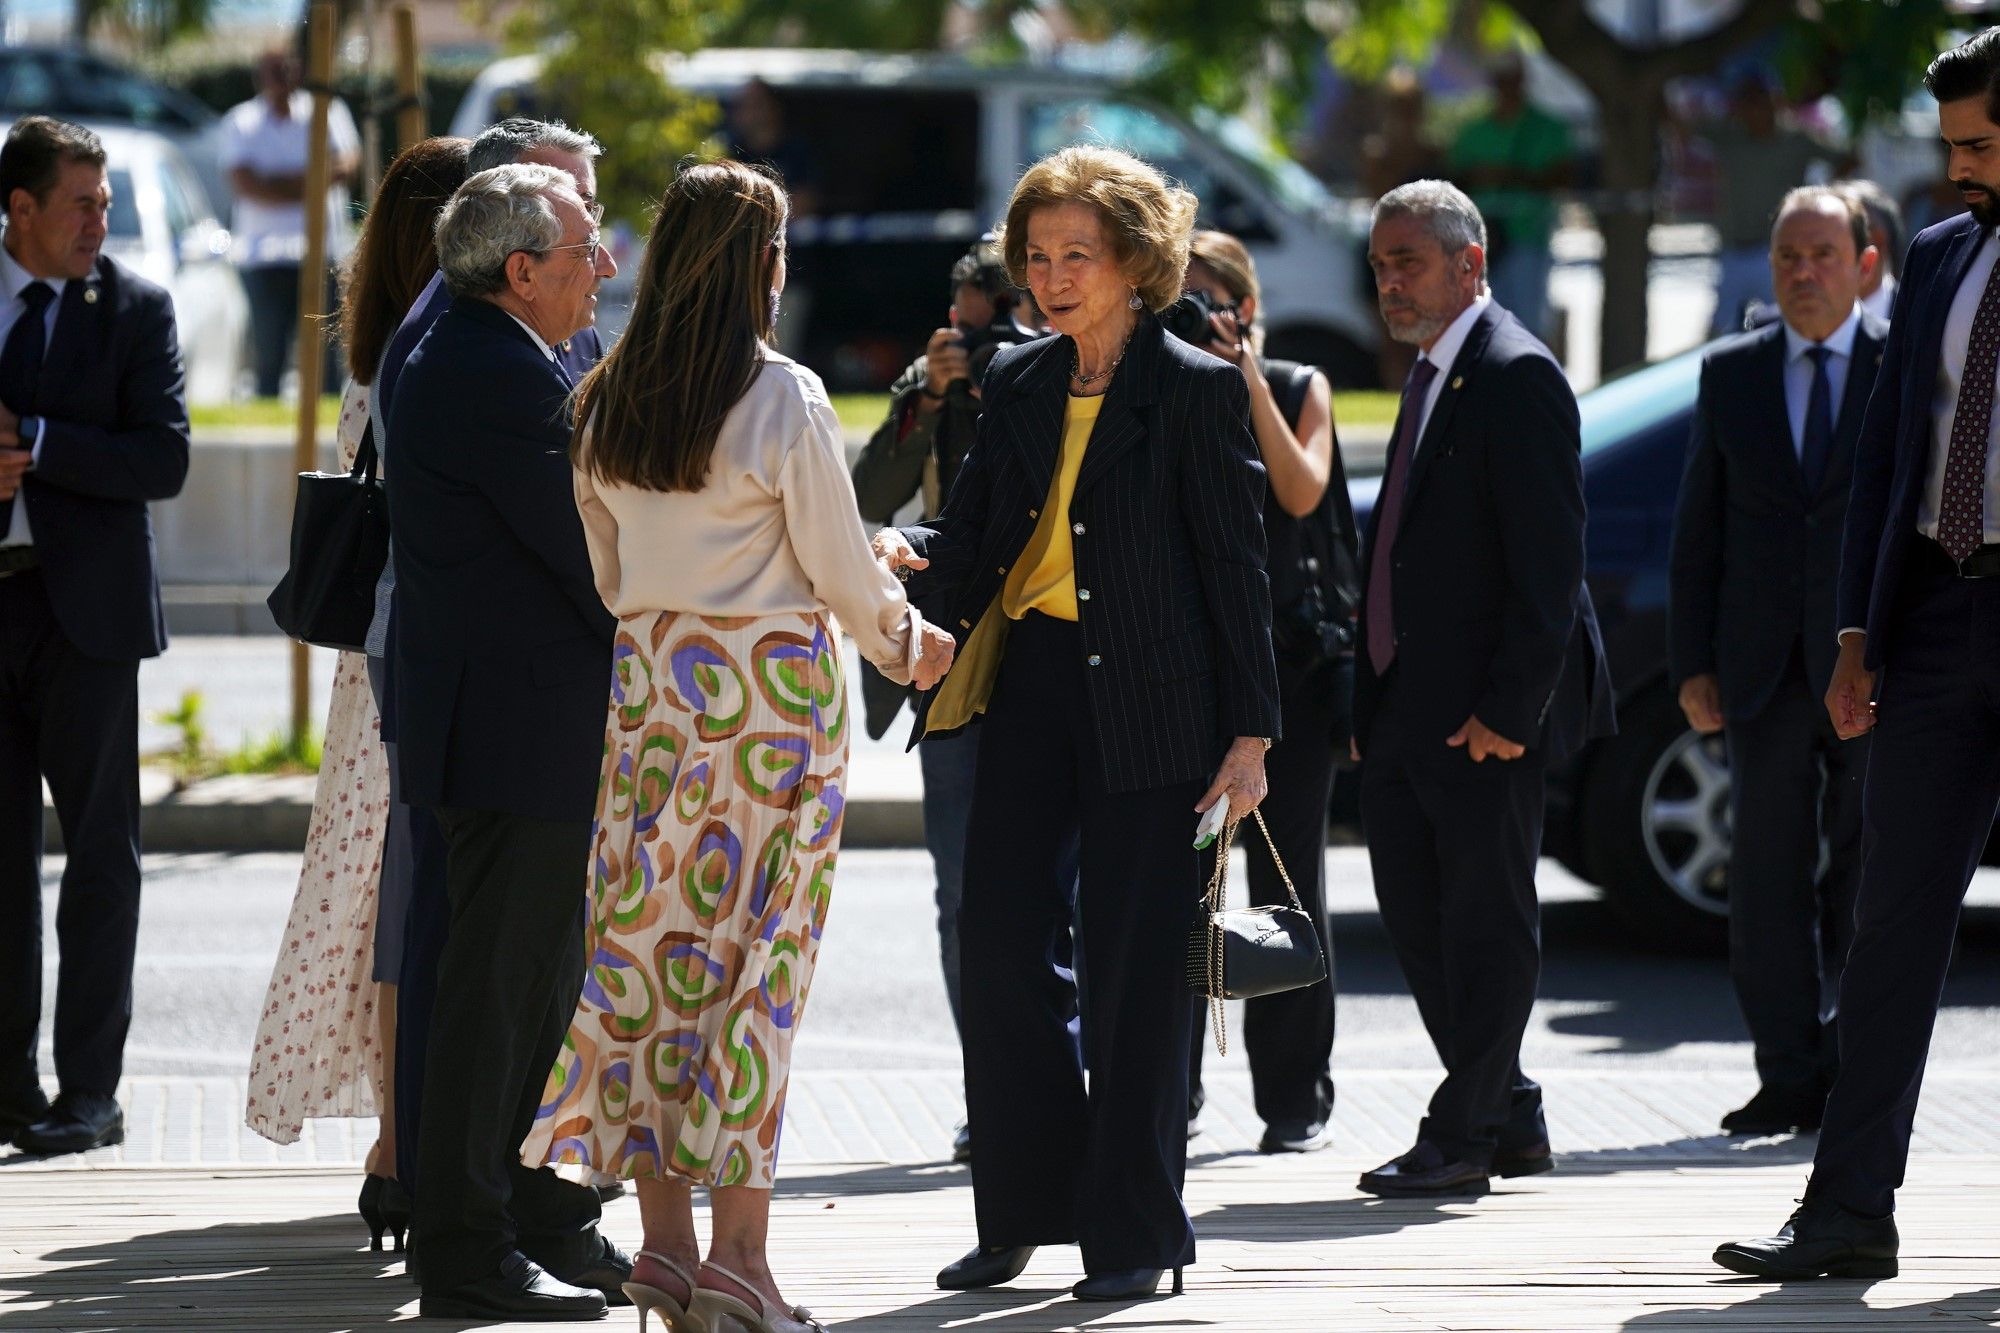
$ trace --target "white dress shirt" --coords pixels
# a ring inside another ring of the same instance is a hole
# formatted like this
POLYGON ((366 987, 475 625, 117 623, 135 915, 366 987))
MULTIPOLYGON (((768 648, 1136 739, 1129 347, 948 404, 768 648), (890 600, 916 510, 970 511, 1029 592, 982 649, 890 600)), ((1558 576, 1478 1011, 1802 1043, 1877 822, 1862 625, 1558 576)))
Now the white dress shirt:
POLYGON ((1860 303, 1863 310, 1885 322, 1891 319, 1894 300, 1898 285, 1897 279, 1891 275, 1885 275, 1880 285, 1872 295, 1862 298, 1860 303))
MULTIPOLYGON (((1933 400, 1932 453, 1918 514, 1918 531, 1935 540, 1942 497, 1944 473, 1975 312, 2000 255, 2000 242, 1990 229, 1953 299, 1943 331, 1937 383, 1933 400)), ((2000 410, 1988 424, 1984 473, 1983 542, 2000 542, 2000 452, 1994 448, 2000 437, 2000 410)))
MULTIPOLYGON (((16 262, 4 245, 0 245, 0 348, 4 345, 27 306, 19 293, 32 282, 41 281, 53 289, 55 296, 44 308, 44 356, 52 344, 57 317, 67 285, 68 279, 37 279, 16 262)), ((26 506, 17 492, 11 511, 11 522, 6 532, 0 534, 0 546, 32 545, 32 538, 26 506)), ((38 461, 42 441, 38 432, 33 457, 38 461)))
POLYGON ((1416 439, 1419 448, 1434 409, 1473 324, 1491 300, 1490 293, 1483 292, 1444 329, 1430 349, 1419 354, 1419 360, 1427 360, 1438 368, 1428 387, 1419 419, 1416 439))
MULTIPOLYGON (((261 94, 229 110, 221 119, 219 159, 224 172, 245 166, 264 176, 304 175, 307 167, 312 94, 299 89, 292 94, 288 116, 277 116, 261 94)), ((231 229, 232 257, 240 267, 300 264, 304 258, 305 218, 303 201, 270 203, 239 197, 234 204, 231 229)), ((345 186, 335 179, 328 185, 326 247, 330 259, 339 260, 352 248, 347 216, 348 194, 345 186)), ((338 97, 329 100, 327 127, 330 154, 337 157, 358 153, 361 142, 350 112, 338 97)))
MULTIPOLYGON (((1787 323, 1784 327, 1786 350, 1784 386, 1792 442, 1796 456, 1802 458, 1805 423, 1808 412, 1814 363, 1807 353, 1817 344, 1802 336, 1787 323)), ((1831 420, 1838 422, 1840 415, 1862 308, 1858 303, 1846 319, 1822 344, 1832 353, 1826 360, 1826 369, 1831 395, 1831 420)))
POLYGON ((514 322, 529 335, 545 359, 555 363, 556 355, 554 348, 528 324, 510 311, 505 311, 514 322))

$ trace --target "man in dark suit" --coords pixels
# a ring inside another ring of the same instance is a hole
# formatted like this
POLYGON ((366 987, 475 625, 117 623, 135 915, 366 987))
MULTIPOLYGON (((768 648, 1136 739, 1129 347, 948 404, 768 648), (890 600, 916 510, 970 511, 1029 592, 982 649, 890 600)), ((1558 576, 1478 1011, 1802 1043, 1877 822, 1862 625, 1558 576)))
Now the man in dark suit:
POLYGON ((1517 1061, 1539 978, 1539 926, 1534 874, 1540 848, 1546 767, 1613 727, 1611 691, 1592 605, 1582 581, 1584 514, 1576 401, 1555 358, 1484 290, 1485 223, 1464 193, 1442 181, 1416 181, 1377 202, 1368 254, 1390 335, 1421 349, 1406 386, 1364 560, 1354 731, 1361 767, 1361 804, 1380 912, 1445 1071, 1411 1151, 1361 1177, 1360 1188, 1382 1196, 1483 1194, 1492 1175, 1523 1176, 1552 1166, 1539 1089, 1517 1061))
MULTIPOLYGON (((384 934, 395 929, 402 941, 396 1000, 395 1115, 398 1180, 412 1193, 418 1186, 417 1153, 430 1019, 435 1001, 438 963, 449 927, 449 903, 444 884, 445 841, 431 812, 405 803, 399 788, 394 794, 384 864, 384 910, 402 910, 403 916, 378 928, 384 934), (407 893, 396 893, 389 885, 396 875, 408 875, 407 893)), ((586 207, 596 208, 595 160, 602 149, 592 136, 559 123, 511 117, 485 130, 474 141, 468 153, 468 176, 503 165, 525 163, 549 166, 568 173, 586 207)), ((385 349, 372 389, 371 416, 377 444, 386 463, 390 446, 387 429, 396 387, 412 352, 453 301, 441 271, 426 286, 385 349)), ((398 729, 390 645, 395 622, 395 564, 388 560, 377 588, 376 611, 365 646, 381 719, 381 735, 394 771, 398 729)), ((602 359, 603 346, 597 329, 590 324, 554 346, 564 373, 576 382, 602 359)))
POLYGON ((115 1099, 131 1012, 140 886, 137 677, 139 660, 163 652, 167 640, 146 504, 179 493, 189 465, 188 423, 173 310, 166 292, 100 254, 112 200, 99 138, 82 127, 35 115, 16 122, 0 151, 0 203, 8 220, 0 253, 0 1139, 39 1153, 75 1152, 122 1141, 124 1119, 115 1099), (68 848, 57 919, 60 956, 55 1023, 56 1100, 51 1108, 39 1085, 36 1064, 42 991, 40 870, 43 778, 47 779, 68 848))
POLYGON ((438 970, 419 1143, 415 1219, 425 1315, 544 1319, 596 1318, 630 1271, 629 1260, 595 1233, 599 1209, 595 1192, 517 1159, 583 986, 583 880, 601 744, 613 621, 596 593, 571 488, 567 399, 572 383, 553 347, 593 320, 597 283, 616 272, 570 176, 549 166, 513 165, 471 177, 439 217, 438 258, 454 300, 407 362, 389 421, 398 471, 389 493, 402 616, 393 646, 399 733, 397 775, 404 800, 434 812, 446 839, 450 929, 438 970))
POLYGON ((1838 655, 1825 703, 1843 739, 1873 733, 1863 796, 1864 861, 1851 945, 1838 996, 1839 1073, 1827 1100, 1811 1178, 1800 1206, 1776 1236, 1723 1244, 1713 1257, 1731 1271, 1778 1278, 1894 1276, 1899 1262, 1893 1198, 1903 1179, 1924 1067, 1964 895, 2000 806, 2000 487, 1994 480, 1994 403, 2000 335, 2000 115, 1991 98, 2000 76, 2000 29, 1989 29, 1934 60, 1924 81, 1937 102, 1950 175, 1971 212, 1923 230, 1906 256, 1881 368, 1857 440, 1837 595, 1838 655))
POLYGON ((1783 200, 1772 233, 1771 258, 1781 320, 1720 344, 1707 354, 1673 534, 1669 635, 1672 673, 1689 726, 1701 734, 1725 732, 1731 769, 1730 954, 1736 992, 1754 1043, 1760 1090, 1721 1121, 1728 1133, 1767 1134, 1816 1129, 1838 1059, 1830 1015, 1849 939, 1860 872, 1860 801, 1867 743, 1840 741, 1822 703, 1836 655, 1834 593, 1856 438, 1888 328, 1860 308, 1857 293, 1878 262, 1864 213, 1850 197, 1827 187, 1801 187, 1783 200))

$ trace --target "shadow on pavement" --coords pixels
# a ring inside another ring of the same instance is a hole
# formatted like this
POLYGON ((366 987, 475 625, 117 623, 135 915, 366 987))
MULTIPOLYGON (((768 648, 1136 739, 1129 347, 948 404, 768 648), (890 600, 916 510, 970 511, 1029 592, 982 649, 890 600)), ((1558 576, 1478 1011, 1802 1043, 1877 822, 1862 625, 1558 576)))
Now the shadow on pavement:
POLYGON ((949 1293, 879 1315, 843 1320, 837 1326, 839 1333, 868 1333, 872 1330, 908 1330, 914 1317, 920 1327, 975 1330, 979 1333, 1067 1333, 1114 1324, 1117 1328, 1157 1330, 1222 1328, 1219 1322, 1203 1318, 1175 1318, 1172 1300, 1149 1302, 1080 1302, 1071 1298, 1066 1287, 1039 1288, 1006 1287, 974 1292, 949 1293), (1141 1305, 1157 1307, 1160 1316, 1138 1325, 1116 1317, 1141 1305))
MULTIPOLYGON (((12 1304, 47 1305, 43 1310, 0 1309, 0 1329, 88 1329, 95 1333, 150 1333, 154 1330, 261 1327, 299 1333, 398 1327, 397 1311, 418 1297, 398 1255, 369 1253, 356 1242, 361 1226, 352 1212, 306 1219, 237 1223, 159 1232, 49 1252, 45 1260, 61 1267, 0 1279, 12 1304)), ((481 1323, 428 1320, 421 1327, 440 1331, 485 1327, 481 1323)))
MULTIPOLYGON (((1771 1285, 1753 1300, 1717 1307, 1701 1306, 1659 1311, 1636 1317, 1619 1326, 1624 1330, 1712 1329, 1737 1324, 1747 1329, 1863 1327, 1882 1333, 1960 1325, 1958 1319, 1988 1327, 2000 1312, 2000 1287, 1902 1306, 1886 1307, 1865 1305, 1861 1298, 1871 1282, 1822 1280, 1771 1285)), ((1766 1286, 1753 1279, 1718 1280, 1717 1287, 1766 1286)))
POLYGON ((1478 1198, 1432 1200, 1354 1196, 1309 1202, 1233 1203, 1204 1211, 1194 1219, 1197 1239, 1285 1243, 1339 1240, 1386 1234, 1478 1217, 1478 1198))

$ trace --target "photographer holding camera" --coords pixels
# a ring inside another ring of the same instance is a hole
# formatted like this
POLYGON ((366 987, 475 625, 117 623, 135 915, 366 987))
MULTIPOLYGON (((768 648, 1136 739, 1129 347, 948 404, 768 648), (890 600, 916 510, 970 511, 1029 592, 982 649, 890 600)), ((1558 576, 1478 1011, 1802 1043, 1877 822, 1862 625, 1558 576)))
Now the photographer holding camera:
MULTIPOLYGON (((948 324, 932 333, 925 350, 891 385, 889 412, 851 468, 861 516, 873 526, 885 526, 913 498, 921 494, 924 520, 937 516, 975 436, 981 409, 978 384, 994 354, 1003 347, 1044 336, 1043 329, 1021 323, 1015 311, 1034 317, 1033 304, 1009 283, 998 246, 989 234, 972 247, 951 269, 952 304, 948 324)), ((967 829, 978 750, 978 728, 926 740, 918 747, 924 784, 923 810, 926 842, 934 864, 941 963, 955 1028, 961 1026, 957 921, 967 829)), ((863 662, 861 681, 868 735, 880 740, 897 718, 910 691, 889 681, 863 662)), ((969 1161, 969 1137, 961 1125, 953 1145, 953 1160, 969 1161)))
MULTIPOLYGON (((1171 333, 1240 367, 1249 388, 1252 426, 1269 482, 1264 510, 1283 734, 1265 756, 1270 792, 1261 809, 1303 906, 1319 927, 1329 975, 1314 986, 1251 999, 1246 1004, 1245 1043, 1252 1070, 1255 1108, 1267 1126, 1259 1148, 1265 1153, 1314 1151, 1329 1145, 1334 1089, 1329 1065, 1336 1023, 1332 944, 1324 904, 1325 834, 1334 768, 1348 748, 1359 569, 1355 524, 1334 432, 1329 381, 1316 367, 1263 358, 1255 264, 1242 243, 1224 232, 1196 232, 1180 301, 1162 317, 1171 333)), ((1250 897, 1257 906, 1286 903, 1285 885, 1260 838, 1246 837, 1250 897)), ((1206 1001, 1200 1001, 1191 1050, 1190 1134, 1200 1108, 1206 1001)))

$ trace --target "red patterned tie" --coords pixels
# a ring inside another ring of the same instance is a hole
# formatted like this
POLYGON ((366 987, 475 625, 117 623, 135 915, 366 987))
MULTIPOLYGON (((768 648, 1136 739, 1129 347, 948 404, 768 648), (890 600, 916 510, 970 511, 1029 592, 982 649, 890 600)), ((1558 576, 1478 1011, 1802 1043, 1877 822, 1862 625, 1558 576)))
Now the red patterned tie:
POLYGON ((1975 313, 1959 389, 1945 465, 1936 540, 1954 561, 1962 561, 1983 543, 1986 460, 1995 392, 1996 367, 2000 365, 2000 265, 1996 265, 1986 284, 1975 313))

